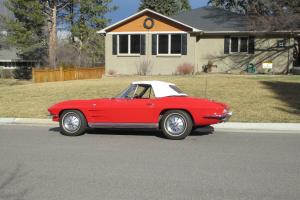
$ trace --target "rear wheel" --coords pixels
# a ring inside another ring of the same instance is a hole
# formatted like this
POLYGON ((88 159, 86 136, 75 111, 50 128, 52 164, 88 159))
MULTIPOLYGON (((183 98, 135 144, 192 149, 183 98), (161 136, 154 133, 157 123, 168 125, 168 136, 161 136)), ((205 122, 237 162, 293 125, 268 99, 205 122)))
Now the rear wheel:
POLYGON ((191 132, 193 127, 193 123, 191 118, 189 114, 184 111, 180 110, 170 110, 165 113, 162 118, 160 122, 160 125, 163 133, 166 138, 171 139, 178 140, 183 139, 188 136, 191 132))
POLYGON ((61 134, 68 136, 79 136, 84 134, 86 130, 87 126, 87 122, 84 116, 80 111, 74 110, 67 110, 63 112, 60 117, 60 122, 61 134))

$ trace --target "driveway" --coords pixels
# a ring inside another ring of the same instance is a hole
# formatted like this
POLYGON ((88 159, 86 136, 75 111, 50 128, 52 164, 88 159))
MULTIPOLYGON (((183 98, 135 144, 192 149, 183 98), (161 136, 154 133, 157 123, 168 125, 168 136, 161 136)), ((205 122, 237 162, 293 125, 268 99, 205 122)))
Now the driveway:
POLYGON ((34 127, 15 125, 0 125, 0 199, 22 199, 39 200, 43 199, 52 200, 71 200, 82 199, 86 200, 105 199, 173 199, 179 199, 244 200, 248 199, 271 200, 300 200, 300 134, 291 134, 282 132, 268 133, 217 132, 210 134, 197 132, 182 141, 174 141, 161 138, 158 132, 102 130, 97 130, 80 137, 66 137, 59 134, 58 128, 42 126, 34 127))

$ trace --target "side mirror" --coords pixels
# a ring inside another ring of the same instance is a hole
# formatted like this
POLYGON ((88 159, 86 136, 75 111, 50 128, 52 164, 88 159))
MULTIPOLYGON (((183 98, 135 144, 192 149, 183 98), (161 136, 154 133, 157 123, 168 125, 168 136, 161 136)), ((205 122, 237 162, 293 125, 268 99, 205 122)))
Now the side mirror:
POLYGON ((135 99, 139 99, 141 97, 137 94, 135 94, 133 98, 135 99))

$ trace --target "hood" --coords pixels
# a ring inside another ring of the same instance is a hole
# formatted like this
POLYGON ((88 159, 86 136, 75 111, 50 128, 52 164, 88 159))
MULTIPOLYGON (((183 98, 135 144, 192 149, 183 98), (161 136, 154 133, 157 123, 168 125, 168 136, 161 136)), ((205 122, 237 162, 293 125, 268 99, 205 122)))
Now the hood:
POLYGON ((52 114, 56 114, 60 112, 61 110, 70 109, 77 109, 81 110, 83 109, 87 109, 91 108, 92 105, 97 102, 98 103, 102 101, 104 102, 102 103, 108 103, 105 101, 109 100, 106 98, 102 98, 104 99, 97 99, 79 100, 72 100, 62 101, 53 105, 47 109, 52 114))

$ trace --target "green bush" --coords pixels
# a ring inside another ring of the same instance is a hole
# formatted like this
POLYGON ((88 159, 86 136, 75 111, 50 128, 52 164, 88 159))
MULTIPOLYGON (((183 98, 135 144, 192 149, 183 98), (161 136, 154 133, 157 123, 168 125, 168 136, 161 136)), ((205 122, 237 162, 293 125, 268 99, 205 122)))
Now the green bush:
POLYGON ((14 77, 15 79, 30 80, 32 77, 32 68, 30 67, 24 66, 20 66, 18 67, 13 71, 14 77))

